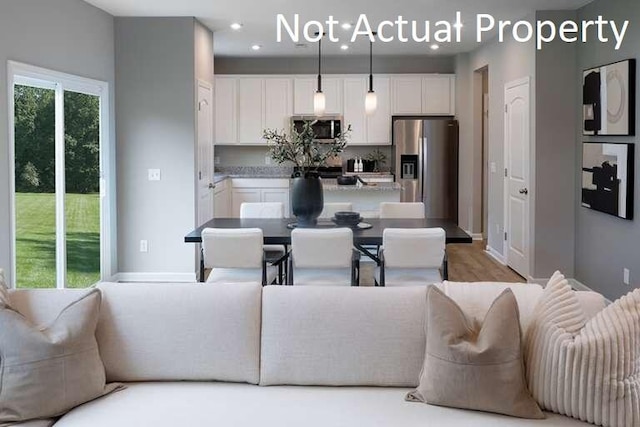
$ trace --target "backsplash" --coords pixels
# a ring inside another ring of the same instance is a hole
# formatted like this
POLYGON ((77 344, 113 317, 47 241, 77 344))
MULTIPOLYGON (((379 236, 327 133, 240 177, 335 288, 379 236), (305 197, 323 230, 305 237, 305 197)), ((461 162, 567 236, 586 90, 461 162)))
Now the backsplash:
POLYGON ((294 168, 287 166, 225 166, 217 165, 215 168, 215 173, 233 176, 269 177, 287 178, 291 176, 294 168))

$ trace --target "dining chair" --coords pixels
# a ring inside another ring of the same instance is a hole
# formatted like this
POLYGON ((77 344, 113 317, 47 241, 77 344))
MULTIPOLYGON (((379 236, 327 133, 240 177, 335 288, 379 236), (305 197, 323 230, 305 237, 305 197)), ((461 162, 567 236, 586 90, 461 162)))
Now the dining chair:
POLYGON ((338 202, 333 203, 324 203, 324 207, 319 219, 330 219, 334 216, 336 212, 346 211, 350 212, 353 210, 352 203, 344 202, 346 203, 338 202))
POLYGON ((287 278, 289 285, 350 286, 359 286, 359 265, 360 253, 353 249, 353 231, 348 228, 322 229, 311 229, 297 228, 292 231, 291 238, 292 249, 289 261, 289 274, 287 278))
POLYGON ((208 283, 261 283, 265 285, 273 283, 277 277, 276 268, 267 264, 263 249, 263 233, 261 229, 257 228, 223 229, 217 228, 204 228, 202 232, 202 243, 204 267, 212 269, 206 281, 208 283))
MULTIPOLYGON (((240 219, 256 218, 261 219, 271 218, 278 219, 284 218, 284 205, 280 202, 272 202, 252 203, 246 202, 241 204, 240 209, 240 219)), ((283 275, 286 264, 287 250, 286 246, 282 245, 262 245, 267 263, 278 267, 278 272, 279 284, 283 284, 283 275)))
POLYGON ((406 229, 396 228, 388 228, 383 231, 383 244, 379 252, 380 264, 376 271, 376 283, 380 286, 413 286, 439 283, 447 279, 446 236, 444 229, 440 228, 410 228, 406 229))
POLYGON ((425 219, 425 205, 421 202, 382 202, 380 205, 380 219, 396 219, 400 218, 425 219))

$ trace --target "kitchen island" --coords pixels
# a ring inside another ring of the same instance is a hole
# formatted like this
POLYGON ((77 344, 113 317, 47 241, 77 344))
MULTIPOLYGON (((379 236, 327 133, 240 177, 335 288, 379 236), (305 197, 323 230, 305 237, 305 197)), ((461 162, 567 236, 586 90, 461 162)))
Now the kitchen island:
POLYGON ((379 216, 379 204, 382 202, 400 202, 401 188, 400 184, 396 182, 386 183, 379 183, 367 185, 338 185, 335 180, 323 179, 324 202, 329 203, 348 202, 353 204, 353 211, 359 212, 364 218, 374 218, 379 216))

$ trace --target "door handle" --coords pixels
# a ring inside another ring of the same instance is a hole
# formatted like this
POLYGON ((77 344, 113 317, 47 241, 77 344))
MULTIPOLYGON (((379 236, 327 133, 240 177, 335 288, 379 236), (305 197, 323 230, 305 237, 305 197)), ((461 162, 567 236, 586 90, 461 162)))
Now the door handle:
POLYGON ((519 190, 519 193, 525 195, 529 194, 528 193, 528 189, 527 188, 523 188, 519 190))
POLYGON ((209 189, 214 189, 216 188, 215 184, 211 183, 209 183, 208 186, 209 189))

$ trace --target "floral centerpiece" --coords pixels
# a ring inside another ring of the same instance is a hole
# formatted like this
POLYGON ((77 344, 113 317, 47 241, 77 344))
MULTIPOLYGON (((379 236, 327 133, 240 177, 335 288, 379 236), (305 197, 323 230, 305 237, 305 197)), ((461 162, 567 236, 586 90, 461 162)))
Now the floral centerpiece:
POLYGON ((306 121, 300 130, 292 126, 288 134, 283 130, 265 129, 263 137, 267 142, 269 154, 277 164, 292 163, 295 167, 292 177, 291 194, 291 200, 292 210, 298 221, 298 226, 314 226, 323 209, 323 193, 322 184, 317 171, 319 167, 326 165, 327 160, 342 153, 346 147, 351 130, 350 126, 336 138, 331 141, 321 143, 316 140, 313 128, 313 121, 306 121))

